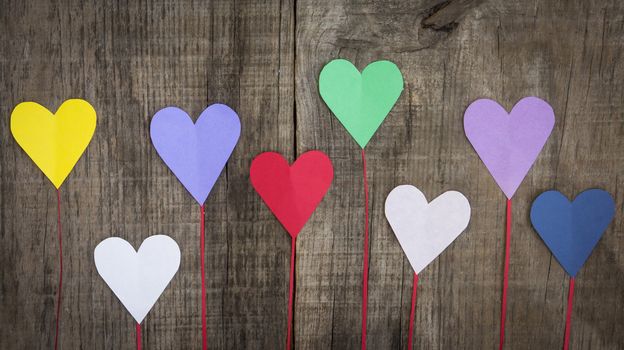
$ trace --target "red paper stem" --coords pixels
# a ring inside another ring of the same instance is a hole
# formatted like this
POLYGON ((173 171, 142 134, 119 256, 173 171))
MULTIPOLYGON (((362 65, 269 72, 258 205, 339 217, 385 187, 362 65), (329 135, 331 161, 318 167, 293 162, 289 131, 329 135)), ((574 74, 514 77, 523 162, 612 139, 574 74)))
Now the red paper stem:
POLYGON ((291 346, 292 322, 293 314, 294 274, 295 268, 296 244, 296 237, 292 237, 291 242, 291 250, 290 267, 289 288, 288 311, 287 337, 286 342, 286 349, 289 350, 291 346))
POLYGON ((59 277, 58 288, 57 301, 55 327, 55 332, 54 349, 56 350, 58 347, 58 340, 61 306, 62 287, 63 271, 62 241, 61 211, 61 204, 60 189, 57 189, 57 222, 58 232, 59 254, 59 277))
POLYGON ((574 292, 575 282, 575 278, 571 276, 569 283, 569 291, 567 307, 566 320, 564 340, 563 350, 568 350, 569 344, 569 339, 571 327, 571 320, 573 305, 574 292))
POLYGON ((205 275, 205 243, 204 239, 205 223, 205 214, 204 207, 203 203, 200 207, 200 260, 201 268, 200 266, 201 274, 201 299, 202 309, 201 313, 202 317, 202 349, 205 350, 207 349, 207 330, 206 307, 206 298, 205 275))
POLYGON ((141 337, 142 339, 141 332, 141 326, 138 322, 136 325, 136 342, 137 350, 141 350, 142 348, 142 342, 141 337))
POLYGON ((368 263, 369 257, 369 228, 368 189, 366 165, 365 152, 363 148, 361 153, 363 165, 363 177, 365 197, 365 225, 364 246, 363 269, 363 281, 362 304, 362 327, 361 350, 366 350, 367 313, 368 278, 369 267, 368 263))
POLYGON ((508 275, 509 273, 510 251, 511 231, 512 209, 512 204, 511 199, 507 199, 506 210, 506 231, 505 252, 504 273, 503 290, 501 312, 500 337, 499 350, 502 350, 504 345, 505 330, 505 326, 507 306, 508 275))
POLYGON ((409 324, 408 343, 408 349, 412 350, 413 338, 413 330, 415 315, 415 310, 417 298, 418 277, 418 273, 414 273, 413 281, 413 285, 411 301, 411 307, 409 324))

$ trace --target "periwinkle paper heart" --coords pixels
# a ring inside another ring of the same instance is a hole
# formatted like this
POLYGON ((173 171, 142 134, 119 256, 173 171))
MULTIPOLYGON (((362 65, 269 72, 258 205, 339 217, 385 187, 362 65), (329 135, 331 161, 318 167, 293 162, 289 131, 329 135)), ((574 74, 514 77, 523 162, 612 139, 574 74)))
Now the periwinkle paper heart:
POLYGON ((280 154, 273 152, 264 152, 254 158, 250 170, 250 180, 253 187, 276 217, 292 237, 296 238, 303 227, 323 198, 330 186, 333 179, 333 168, 329 157, 320 151, 309 151, 301 155, 291 166, 280 154))
POLYGON ((106 239, 98 244, 94 252, 94 258, 97 271, 139 325, 156 302, 178 270, 180 263, 180 249, 176 242, 171 238, 165 235, 154 235, 144 240, 137 252, 127 241, 117 237, 113 237, 106 239))
POLYGON ((40 104, 33 102, 25 102, 18 104, 12 112, 10 125, 11 131, 16 141, 58 190, 82 155, 92 138, 96 127, 96 111, 87 101, 80 99, 70 99, 63 102, 54 114, 40 104))
POLYGON ((162 109, 155 114, 151 122, 150 131, 152 142, 159 155, 183 185, 200 205, 204 203, 234 149, 239 139, 241 127, 239 118, 235 111, 223 104, 213 104, 204 110, 194 124, 186 112, 176 107, 169 107, 162 109))
POLYGON ((536 97, 525 97, 518 102, 509 113, 495 101, 488 99, 480 99, 473 102, 466 110, 464 116, 464 126, 466 135, 487 168, 507 197, 511 199, 533 164, 552 131, 555 121, 555 117, 552 107, 545 101, 536 97))
POLYGON ((534 201, 531 208, 530 216, 533 226, 553 254, 568 274, 574 277, 588 258, 613 218, 615 213, 615 202, 608 192, 598 189, 590 189, 581 193, 571 202, 561 193, 553 190, 542 193, 534 201))
POLYGON ((399 68, 393 63, 389 61, 377 61, 370 64, 360 73, 352 63, 343 59, 335 59, 324 66, 319 77, 319 91, 322 98, 330 109, 360 146, 364 148, 386 117, 398 99, 403 89, 403 79, 399 68))
POLYGON ((466 228, 470 220, 471 210, 468 200, 462 193, 455 191, 447 191, 428 203, 424 194, 416 187, 409 185, 400 185, 393 189, 387 197, 385 204, 385 215, 415 273, 419 273, 448 247, 466 228))

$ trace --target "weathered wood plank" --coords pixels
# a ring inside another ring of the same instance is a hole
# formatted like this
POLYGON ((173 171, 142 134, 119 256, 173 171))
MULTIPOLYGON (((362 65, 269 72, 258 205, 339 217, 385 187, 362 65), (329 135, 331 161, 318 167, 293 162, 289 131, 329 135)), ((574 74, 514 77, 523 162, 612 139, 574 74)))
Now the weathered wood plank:
MULTIPOLYGON (((397 63, 404 73, 407 89, 367 149, 371 198, 371 255, 368 328, 370 348, 397 348, 406 346, 412 274, 400 248, 382 215, 385 196, 396 184, 414 183, 431 198, 450 188, 465 192, 473 205, 473 218, 467 233, 458 239, 444 254, 421 274, 416 322, 415 349, 485 349, 497 347, 502 274, 505 199, 463 135, 463 111, 470 102, 479 97, 495 98, 509 108, 524 95, 537 95, 550 101, 557 114, 557 126, 545 150, 515 197, 507 339, 507 349, 561 348, 568 279, 529 225, 528 212, 533 197, 553 186, 572 196, 586 187, 604 187, 618 199, 618 214, 622 214, 621 191, 623 114, 622 93, 622 63, 613 59, 622 54, 622 7, 617 3, 540 1, 534 3, 498 1, 407 2, 393 1, 359 3, 311 0, 297 2, 297 125, 303 137, 298 139, 304 146, 325 147, 337 166, 335 185, 317 215, 319 224, 300 243, 310 255, 300 267, 298 317, 304 324, 298 326, 301 348, 355 348, 359 347, 363 205, 360 160, 357 147, 321 101, 317 92, 318 73, 324 64, 335 57, 348 58, 361 69, 373 60, 390 59, 397 63), (345 213, 335 213, 335 208, 345 208, 345 213)), ((575 308, 572 348, 620 348, 624 342, 613 326, 621 323, 622 294, 619 279, 599 279, 607 268, 621 270, 616 251, 621 250, 622 218, 615 221, 580 276, 575 308)))
MULTIPOLYGON (((60 344, 62 348, 107 349, 132 347, 134 343, 133 321, 96 273, 92 260, 92 250, 101 239, 117 234, 137 246, 148 235, 167 232, 179 243, 183 255, 180 271, 144 323, 145 348, 199 348, 201 338, 199 254, 199 208, 158 157, 149 140, 149 120, 163 106, 178 105, 195 118, 207 104, 218 102, 230 104, 240 115, 244 129, 240 144, 206 204, 206 260, 209 344, 211 348, 276 348, 285 334, 286 309, 274 307, 286 303, 289 245, 287 236, 252 191, 247 179, 248 165, 255 154, 267 149, 293 152, 293 9, 289 2, 215 1, 210 3, 157 1, 94 4, 80 1, 67 1, 55 4, 9 2, 3 7, 2 76, 8 87, 2 91, 2 110, 6 123, 14 105, 24 100, 36 100, 54 109, 67 97, 82 97, 94 103, 99 119, 96 135, 83 158, 62 188, 65 256, 64 300, 60 344)), ((56 207, 54 190, 12 139, 7 128, 2 128, 2 224, 3 250, 2 291, 2 348, 50 348, 52 343, 57 274, 56 207)))

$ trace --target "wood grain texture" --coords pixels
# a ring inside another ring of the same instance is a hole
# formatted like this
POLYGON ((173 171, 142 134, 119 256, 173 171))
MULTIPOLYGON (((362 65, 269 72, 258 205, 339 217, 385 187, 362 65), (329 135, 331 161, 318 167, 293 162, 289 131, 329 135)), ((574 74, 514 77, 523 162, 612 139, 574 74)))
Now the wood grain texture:
POLYGON ((591 186, 611 191, 617 202, 616 217, 576 280, 571 349, 624 349, 624 209, 624 5, 621 1, 551 0, 352 1, 348 0, 122 1, 59 0, 55 2, 3 0, 0 13, 0 175, 0 349, 50 349, 54 340, 54 311, 57 288, 56 194, 52 186, 14 141, 9 130, 9 116, 16 103, 33 100, 55 110, 65 99, 79 97, 92 102, 99 116, 94 139, 61 189, 65 269, 60 349, 133 349, 134 327, 132 319, 97 274, 92 257, 93 248, 106 237, 119 235, 137 247, 148 235, 169 233, 182 247, 181 269, 144 322, 144 349, 200 349, 201 337, 199 257, 199 208, 157 155, 149 140, 149 120, 162 107, 176 104, 195 118, 209 103, 229 103, 242 117, 242 139, 206 203, 206 264, 209 349, 282 349, 286 330, 290 239, 249 185, 248 169, 254 155, 272 149, 292 160, 306 150, 319 149, 331 156, 335 170, 334 184, 297 241, 294 343, 297 349, 359 349, 360 327, 364 199, 360 150, 318 96, 318 75, 322 66, 335 57, 350 59, 360 70, 373 60, 389 59, 397 63, 404 75, 405 89, 397 104, 366 149, 370 190, 371 229, 368 332, 369 350, 406 348, 412 271, 384 217, 382 203, 396 184, 416 184, 430 199, 451 188, 467 194, 474 212, 468 230, 420 275, 414 349, 493 349, 497 347, 503 261, 505 199, 463 134, 463 112, 470 102, 482 96, 498 100, 508 109, 523 96, 536 95, 549 101, 557 116, 552 136, 513 200, 512 246, 506 349, 558 349, 562 346, 568 278, 529 224, 529 203, 542 191, 555 187, 570 197, 591 186))

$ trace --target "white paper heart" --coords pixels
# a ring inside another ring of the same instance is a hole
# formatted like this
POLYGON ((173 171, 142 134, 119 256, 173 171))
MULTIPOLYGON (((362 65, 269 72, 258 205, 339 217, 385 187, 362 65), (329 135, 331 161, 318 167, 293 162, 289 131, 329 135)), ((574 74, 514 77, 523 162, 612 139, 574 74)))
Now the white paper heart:
POLYGON ((462 233, 469 223, 471 212, 470 204, 467 199, 462 193, 455 191, 447 191, 429 203, 423 193, 415 187, 410 185, 400 185, 393 189, 387 197, 385 204, 385 215, 409 261, 415 273, 419 273, 440 254, 462 233))
POLYGON ((116 237, 109 238, 99 243, 94 252, 94 258, 97 271, 137 322, 141 323, 176 273, 180 264, 180 249, 176 242, 171 238, 165 235, 155 235, 145 239, 139 248, 138 252, 134 250, 133 246, 123 239, 116 237))

